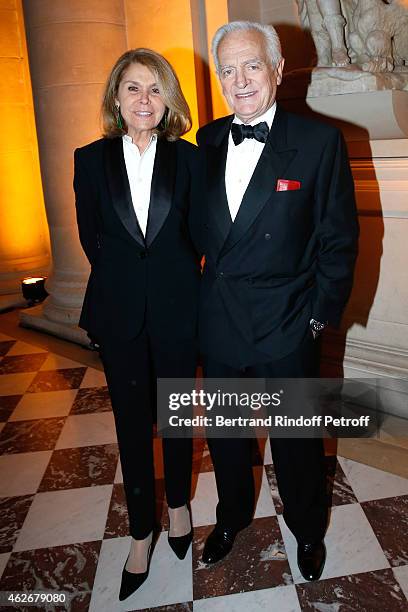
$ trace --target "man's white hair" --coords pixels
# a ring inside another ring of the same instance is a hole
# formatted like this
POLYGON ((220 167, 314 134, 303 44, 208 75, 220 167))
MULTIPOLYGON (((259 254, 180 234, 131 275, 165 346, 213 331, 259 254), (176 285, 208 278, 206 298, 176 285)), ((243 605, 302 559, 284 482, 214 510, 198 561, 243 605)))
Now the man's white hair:
POLYGON ((213 38, 211 49, 217 72, 219 72, 220 68, 218 57, 218 49, 222 40, 227 34, 238 31, 249 31, 254 30, 259 32, 264 36, 268 56, 272 66, 276 67, 282 58, 281 47, 280 41, 277 32, 273 26, 249 21, 234 21, 220 27, 216 32, 213 38))

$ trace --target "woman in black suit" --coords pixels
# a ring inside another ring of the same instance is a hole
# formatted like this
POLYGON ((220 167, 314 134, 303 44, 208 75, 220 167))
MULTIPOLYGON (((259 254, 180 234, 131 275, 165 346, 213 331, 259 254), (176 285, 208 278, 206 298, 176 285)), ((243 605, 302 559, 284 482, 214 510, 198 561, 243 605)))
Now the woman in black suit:
MULTIPOLYGON (((196 147, 179 138, 191 128, 190 112, 173 69, 163 57, 149 49, 135 49, 127 52, 118 59, 108 79, 103 100, 104 138, 76 150, 74 184, 78 225, 81 243, 91 265, 91 272, 79 323, 99 345, 114 413, 132 538, 130 552, 122 576, 120 595, 121 600, 136 590, 147 578, 156 529, 153 452, 153 426, 155 419, 155 390, 157 377, 194 378, 197 358, 196 335, 197 302, 200 277, 200 262, 191 242, 188 225, 192 173, 196 172, 196 147)), ((169 543, 180 559, 184 557, 193 536, 188 505, 190 494, 192 446, 191 439, 163 439, 165 485, 170 518, 169 543)))

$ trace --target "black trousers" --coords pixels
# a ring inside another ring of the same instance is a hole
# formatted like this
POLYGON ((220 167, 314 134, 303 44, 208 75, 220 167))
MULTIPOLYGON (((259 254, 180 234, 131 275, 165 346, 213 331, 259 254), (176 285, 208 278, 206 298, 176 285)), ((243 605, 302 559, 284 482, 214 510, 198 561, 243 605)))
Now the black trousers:
MULTIPOLYGON (((157 338, 145 327, 137 338, 123 342, 111 340, 101 343, 101 358, 103 363, 113 409, 122 468, 124 486, 128 510, 131 536, 136 539, 145 539, 156 524, 155 484, 153 446, 153 425, 156 419, 156 378, 177 377, 194 378, 196 369, 197 355, 195 341, 179 339, 175 342, 167 341, 162 338, 157 338)), ((190 498, 192 459, 192 439, 172 439, 162 438, 166 499, 169 507, 174 508, 184 505, 190 498)))
MULTIPOLYGON (((312 540, 323 539, 327 524, 328 504, 326 490, 326 477, 323 440, 315 438, 288 438, 282 439, 270 438, 272 454, 279 492, 283 502, 285 522, 298 540, 312 540)), ((217 524, 239 530, 251 522, 254 511, 254 481, 251 462, 253 440, 241 438, 222 439, 208 438, 208 444, 214 466, 219 501, 217 507, 217 524)), ((217 362, 209 357, 204 358, 204 377, 209 378, 279 378, 313 378, 318 376, 320 352, 320 339, 314 340, 311 331, 294 352, 282 359, 238 370, 217 362)))

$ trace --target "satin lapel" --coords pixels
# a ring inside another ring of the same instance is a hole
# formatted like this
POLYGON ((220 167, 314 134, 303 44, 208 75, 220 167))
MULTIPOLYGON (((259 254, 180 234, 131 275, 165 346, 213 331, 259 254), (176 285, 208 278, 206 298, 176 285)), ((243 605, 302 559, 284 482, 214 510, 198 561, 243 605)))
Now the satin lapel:
POLYGON ((115 210, 124 226, 129 233, 141 246, 145 246, 144 238, 137 219, 133 206, 123 151, 122 139, 120 137, 112 139, 106 139, 104 152, 105 154, 105 166, 111 198, 115 210))
POLYGON ((171 206, 176 176, 177 158, 177 147, 165 140, 158 140, 153 171, 146 237, 147 246, 151 245, 162 227, 169 213, 171 206))
POLYGON ((277 179, 285 176, 285 170, 296 155, 297 149, 287 148, 287 114, 278 106, 269 136, 257 165, 255 169, 230 232, 221 252, 222 256, 235 245, 248 230, 259 214, 275 192, 277 179))
POLYGON ((228 118, 227 122, 220 131, 217 142, 213 146, 209 146, 207 150, 208 176, 208 194, 209 218, 213 220, 218 230, 218 251, 220 250, 226 239, 231 229, 232 224, 232 220, 229 209, 225 184, 225 172, 228 147, 229 132, 232 118, 228 118))

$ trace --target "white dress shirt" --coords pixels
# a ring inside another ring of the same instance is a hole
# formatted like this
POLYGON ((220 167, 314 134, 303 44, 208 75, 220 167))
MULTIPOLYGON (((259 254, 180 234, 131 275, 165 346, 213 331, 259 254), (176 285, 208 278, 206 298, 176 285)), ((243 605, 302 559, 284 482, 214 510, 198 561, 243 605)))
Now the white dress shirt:
POLYGON ((155 157, 157 145, 157 136, 155 133, 151 138, 149 144, 141 155, 139 149, 130 136, 126 135, 122 137, 124 155, 127 173, 130 187, 132 202, 138 222, 144 236, 146 235, 151 189, 151 184, 155 157))
MULTIPOLYGON (((235 145, 230 132, 229 137, 225 176, 225 181, 228 203, 232 220, 234 221, 239 209, 244 195, 263 150, 265 144, 253 139, 245 139, 239 145, 235 145)), ((276 101, 271 108, 264 114, 253 121, 253 125, 266 121, 270 130, 272 125, 276 110, 276 101)), ((232 121, 239 124, 243 123, 236 115, 232 121)))

